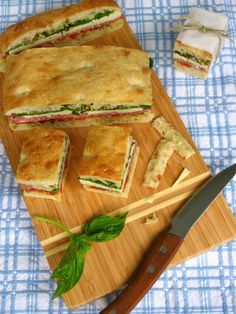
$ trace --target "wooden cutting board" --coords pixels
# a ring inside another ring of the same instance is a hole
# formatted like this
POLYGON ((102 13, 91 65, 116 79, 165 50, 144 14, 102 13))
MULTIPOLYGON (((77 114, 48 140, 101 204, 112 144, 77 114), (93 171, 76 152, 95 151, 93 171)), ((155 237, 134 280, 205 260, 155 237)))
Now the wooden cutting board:
MULTIPOLYGON (((25 203, 30 215, 37 214, 49 217, 59 221, 76 231, 80 231, 82 224, 103 213, 117 214, 129 210, 126 227, 120 236, 116 239, 107 243, 94 244, 92 250, 87 254, 84 272, 80 281, 73 290, 63 296, 64 302, 68 307, 73 308, 83 305, 121 287, 126 283, 154 238, 165 228, 169 226, 172 216, 184 203, 190 195, 210 177, 210 173, 195 146, 156 75, 153 70, 152 78, 155 115, 162 115, 178 129, 194 148, 197 153, 186 162, 175 153, 170 159, 158 190, 154 191, 151 189, 142 187, 143 175, 149 159, 160 138, 155 129, 149 124, 133 124, 133 135, 140 147, 140 154, 131 190, 127 199, 117 198, 83 190, 78 181, 78 162, 82 154, 88 128, 76 128, 67 130, 70 136, 73 147, 72 157, 69 166, 62 202, 32 198, 25 198, 25 203), (175 187, 171 187, 185 166, 189 169, 190 173, 186 180, 175 187), (158 210, 159 222, 149 225, 144 224, 146 217, 158 210)), ((236 222, 222 195, 220 195, 190 232, 170 266, 174 265, 232 239, 236 236, 236 222)), ((57 266, 61 258, 68 239, 57 227, 33 220, 38 237, 48 258, 49 264, 52 270, 57 266)), ((27 136, 27 131, 13 132, 9 129, 1 108, 0 115, 0 133, 14 173, 17 167, 23 136, 27 136)), ((126 22, 122 29, 89 44, 102 44, 136 48, 141 49, 140 45, 126 22)))

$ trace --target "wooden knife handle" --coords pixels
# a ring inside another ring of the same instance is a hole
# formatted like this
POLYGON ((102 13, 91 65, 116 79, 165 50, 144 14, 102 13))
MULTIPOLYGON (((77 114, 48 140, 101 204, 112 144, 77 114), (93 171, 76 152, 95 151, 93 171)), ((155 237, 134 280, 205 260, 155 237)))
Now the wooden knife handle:
POLYGON ((100 312, 100 314, 124 314, 129 313, 135 306, 139 302, 160 276, 173 258, 183 241, 177 236, 172 234, 165 232, 154 241, 151 246, 150 249, 144 257, 141 263, 138 267, 134 275, 131 279, 127 286, 119 296, 109 305, 105 309, 100 312))

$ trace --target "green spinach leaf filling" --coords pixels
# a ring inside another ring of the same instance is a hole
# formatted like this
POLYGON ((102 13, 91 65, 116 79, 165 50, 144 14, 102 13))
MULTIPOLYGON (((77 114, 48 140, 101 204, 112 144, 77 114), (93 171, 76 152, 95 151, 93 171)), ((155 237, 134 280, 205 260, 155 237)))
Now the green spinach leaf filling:
POLYGON ((69 31, 75 27, 82 25, 87 24, 93 21, 98 20, 104 17, 111 15, 114 11, 115 10, 104 10, 104 11, 96 13, 93 17, 89 18, 81 19, 71 23, 67 20, 65 22, 63 26, 57 29, 53 29, 49 31, 44 31, 35 35, 34 37, 29 39, 25 39, 23 42, 12 47, 8 50, 8 53, 28 45, 31 45, 40 40, 54 35, 61 32, 62 36, 64 32, 68 32, 69 31))
POLYGON ((71 112, 68 114, 78 115, 82 114, 86 112, 99 111, 123 110, 132 109, 140 109, 138 108, 145 109, 150 109, 151 107, 152 106, 142 104, 138 105, 130 106, 116 105, 118 106, 112 106, 108 104, 100 107, 96 109, 91 107, 94 104, 88 105, 82 105, 79 107, 74 106, 69 104, 67 105, 63 105, 59 108, 50 110, 36 110, 28 112, 16 113, 13 114, 13 117, 18 117, 29 116, 40 115, 51 114, 60 113, 64 111, 68 111, 66 113, 67 115, 69 110, 71 112))
POLYGON ((154 58, 153 60, 150 56, 149 59, 149 68, 153 68, 155 63, 154 58))
POLYGON ((181 52, 177 50, 174 50, 174 54, 175 53, 187 59, 189 59, 194 61, 202 65, 204 65, 209 66, 211 62, 210 60, 207 60, 201 57, 198 57, 192 54, 185 52, 181 52))

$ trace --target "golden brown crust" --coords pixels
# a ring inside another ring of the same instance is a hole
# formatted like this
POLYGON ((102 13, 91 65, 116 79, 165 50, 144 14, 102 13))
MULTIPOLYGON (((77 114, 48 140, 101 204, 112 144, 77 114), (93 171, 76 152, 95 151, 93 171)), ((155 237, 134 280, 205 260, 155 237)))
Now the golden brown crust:
POLYGON ((0 72, 4 73, 5 71, 5 59, 4 58, 0 56, 0 72))
MULTIPOLYGON (((49 193, 45 191, 33 190, 31 191, 23 190, 23 195, 27 197, 34 197, 48 199, 52 199, 57 201, 61 201, 62 197, 62 194, 65 181, 68 169, 68 167, 67 166, 64 170, 64 171, 61 183, 61 187, 60 191, 53 193, 49 193)), ((69 160, 71 156, 72 147, 70 146, 67 153, 65 164, 68 164, 69 160)))
POLYGON ((5 114, 9 114, 16 109, 29 109, 34 110, 40 107, 52 107, 57 105, 66 104, 127 104, 128 107, 131 104, 152 104, 151 70, 149 67, 149 56, 143 51, 121 47, 109 46, 71 46, 73 47, 50 48, 38 48, 27 50, 17 55, 11 55, 7 57, 5 77, 3 85, 4 103, 3 105, 5 114))
POLYGON ((19 165, 18 165, 16 177, 17 182, 21 184, 34 184, 35 182, 39 183, 43 185, 54 184, 58 184, 58 175, 60 164, 61 159, 64 146, 65 137, 67 137, 66 133, 60 130, 48 129, 42 129, 38 130, 34 129, 36 130, 31 131, 27 138, 24 140, 21 152, 19 165))
POLYGON ((132 129, 128 127, 108 126, 99 126, 95 127, 92 127, 89 129, 84 150, 83 158, 79 166, 79 176, 98 177, 106 180, 121 181, 123 176, 123 171, 127 153, 129 143, 129 139, 132 129))
POLYGON ((115 9, 119 8, 118 4, 112 0, 86 0, 69 6, 41 13, 34 16, 29 17, 26 19, 16 24, 9 26, 2 34, 2 38, 0 44, 0 49, 2 53, 6 53, 10 45, 19 38, 32 31, 38 30, 43 30, 48 27, 49 27, 55 23, 57 24, 63 21, 72 16, 76 13, 82 13, 86 11, 90 10, 94 8, 110 7, 115 9))
MULTIPOLYGON (((111 32, 113 32, 119 29, 123 26, 124 22, 124 18, 120 16, 120 18, 115 20, 108 24, 93 30, 85 32, 81 32, 77 34, 77 36, 73 39, 66 37, 68 38, 62 39, 64 40, 59 39, 53 42, 53 45, 55 47, 71 46, 75 46, 86 43, 93 40, 97 38, 105 35, 111 32)), ((5 58, 4 58, 0 56, 0 72, 4 73, 5 71, 5 58)), ((47 47, 47 42, 42 46, 47 47)), ((51 43, 48 43, 48 46, 51 47, 52 45, 51 43)), ((1 41, 1 36, 0 39, 1 41)))

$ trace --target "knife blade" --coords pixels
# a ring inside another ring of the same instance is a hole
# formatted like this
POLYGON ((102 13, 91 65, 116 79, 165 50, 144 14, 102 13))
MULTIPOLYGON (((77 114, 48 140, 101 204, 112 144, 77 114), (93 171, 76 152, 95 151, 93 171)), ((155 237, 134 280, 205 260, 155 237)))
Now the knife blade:
POLYGON ((164 231, 160 236, 155 239, 147 253, 128 284, 122 292, 113 302, 100 312, 100 314, 124 314, 129 313, 148 291, 164 271, 173 258, 180 247, 189 231, 222 190, 233 177, 236 173, 236 163, 214 176, 210 178, 187 202, 177 213, 172 220, 172 227, 169 229, 164 231))

